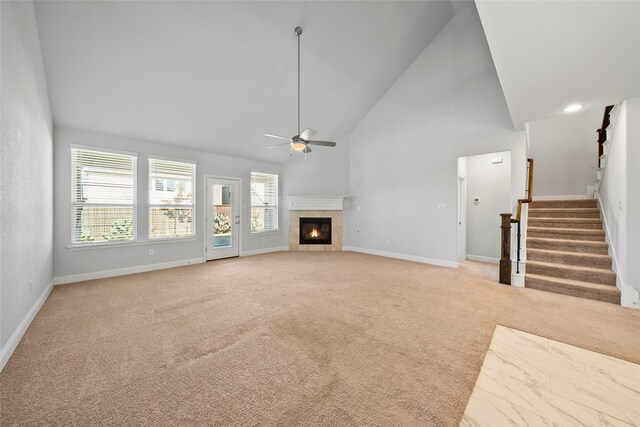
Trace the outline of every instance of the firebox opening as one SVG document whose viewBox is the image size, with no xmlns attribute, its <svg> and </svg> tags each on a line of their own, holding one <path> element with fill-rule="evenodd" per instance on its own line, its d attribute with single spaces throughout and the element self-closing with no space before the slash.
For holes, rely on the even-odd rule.
<svg viewBox="0 0 640 427">
<path fill-rule="evenodd" d="M 331 218 L 305 217 L 301 217 L 299 227 L 299 244 L 331 244 Z"/>
</svg>

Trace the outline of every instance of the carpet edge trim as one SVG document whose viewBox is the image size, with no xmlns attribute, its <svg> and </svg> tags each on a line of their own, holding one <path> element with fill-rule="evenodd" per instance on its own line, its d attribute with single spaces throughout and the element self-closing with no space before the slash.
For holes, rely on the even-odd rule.
<svg viewBox="0 0 640 427">
<path fill-rule="evenodd" d="M 598 209 L 599 209 L 605 234 L 605 240 L 608 245 L 610 255 L 612 259 L 612 269 L 616 274 L 616 285 L 621 292 L 620 305 L 624 307 L 635 309 L 640 309 L 640 292 L 630 285 L 625 282 L 620 272 L 618 265 L 618 258 L 616 254 L 615 247 L 611 238 L 607 218 L 599 192 L 597 192 Z"/>
<path fill-rule="evenodd" d="M 35 302 L 26 314 L 5 345 L 0 351 L 0 373 L 2 371 L 8 362 L 33 320 L 36 316 L 47 299 L 53 288 L 55 280 L 55 278 L 52 278 L 40 296 Z"/>
<path fill-rule="evenodd" d="M 439 266 L 453 268 L 459 268 L 459 262 L 446 260 L 423 257 L 398 253 L 375 250 L 352 246 L 343 246 L 343 251 L 348 251 L 357 252 L 391 258 L 404 260 Z"/>
<path fill-rule="evenodd" d="M 480 255 L 466 254 L 466 259 L 470 261 L 475 261 L 488 263 L 499 264 L 501 258 L 495 257 L 482 256 Z"/>
<path fill-rule="evenodd" d="M 76 274 L 64 276 L 58 276 L 54 278 L 54 285 L 60 285 L 74 283 L 89 280 L 112 277 L 158 270 L 195 264 L 204 263 L 205 259 L 201 257 L 200 258 L 196 258 L 172 261 L 167 262 L 134 266 L 93 272 Z"/>
<path fill-rule="evenodd" d="M 275 252 L 285 251 L 289 251 L 289 250 L 288 246 L 277 246 L 279 247 L 274 247 L 258 249 L 254 250 L 242 251 L 240 254 L 241 257 L 257 255 Z"/>
</svg>

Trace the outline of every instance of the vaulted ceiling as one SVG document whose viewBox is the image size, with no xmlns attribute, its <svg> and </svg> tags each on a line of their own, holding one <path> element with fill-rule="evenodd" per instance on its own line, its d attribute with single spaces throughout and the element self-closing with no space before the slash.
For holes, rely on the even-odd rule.
<svg viewBox="0 0 640 427">
<path fill-rule="evenodd" d="M 317 139 L 337 139 L 349 133 L 451 18 L 461 3 L 448 1 L 370 2 L 48 2 L 36 2 L 36 11 L 54 123 L 58 126 L 76 128 L 178 145 L 200 150 L 275 162 L 284 162 L 289 158 L 287 149 L 266 149 L 276 141 L 263 137 L 263 132 L 292 136 L 296 131 L 296 38 L 292 29 L 302 25 L 302 126 L 318 130 Z"/>
<path fill-rule="evenodd" d="M 520 129 L 524 123 L 560 115 L 566 105 L 576 103 L 582 104 L 587 108 L 598 108 L 640 95 L 640 2 L 636 0 L 628 1 L 611 0 L 600 1 L 511 1 L 476 0 L 477 7 L 509 109 L 515 126 Z"/>
</svg>

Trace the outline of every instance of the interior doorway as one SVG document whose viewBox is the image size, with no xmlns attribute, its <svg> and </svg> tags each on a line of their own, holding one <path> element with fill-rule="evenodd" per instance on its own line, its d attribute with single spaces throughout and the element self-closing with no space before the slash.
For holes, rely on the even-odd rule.
<svg viewBox="0 0 640 427">
<path fill-rule="evenodd" d="M 511 151 L 503 151 L 458 158 L 458 260 L 465 260 L 498 263 L 500 258 L 500 213 L 511 212 Z"/>
<path fill-rule="evenodd" d="M 206 260 L 212 260 L 239 256 L 239 247 L 241 226 L 240 205 L 240 180 L 230 178 L 206 177 L 206 205 L 205 256 Z"/>
<path fill-rule="evenodd" d="M 466 221 L 467 223 L 466 214 L 466 177 L 458 175 L 458 180 L 458 261 L 466 260 Z"/>
</svg>

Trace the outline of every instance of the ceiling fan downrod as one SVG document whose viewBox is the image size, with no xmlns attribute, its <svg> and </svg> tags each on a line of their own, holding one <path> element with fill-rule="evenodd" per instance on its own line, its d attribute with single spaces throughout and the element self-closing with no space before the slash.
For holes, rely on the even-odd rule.
<svg viewBox="0 0 640 427">
<path fill-rule="evenodd" d="M 294 32 L 297 37 L 297 42 L 298 56 L 297 60 L 298 88 L 297 86 L 298 92 L 298 97 L 297 101 L 298 103 L 298 114 L 297 131 L 297 135 L 300 136 L 300 37 L 302 33 L 302 28 L 298 26 L 294 30 Z"/>
<path fill-rule="evenodd" d="M 298 26 L 293 30 L 297 38 L 297 50 L 298 48 L 297 68 L 297 134 L 291 138 L 270 134 L 264 134 L 264 136 L 288 141 L 289 142 L 273 145 L 267 148 L 274 148 L 283 145 L 289 144 L 290 148 L 290 155 L 293 155 L 293 151 L 299 151 L 304 153 L 304 158 L 307 159 L 307 154 L 312 151 L 309 145 L 316 145 L 328 147 L 335 147 L 336 143 L 332 141 L 310 140 L 316 134 L 315 130 L 309 128 L 302 132 L 300 127 L 301 121 L 301 65 L 300 67 L 301 59 L 300 54 L 301 50 L 300 43 L 300 37 L 302 33 L 302 28 Z"/>
</svg>

